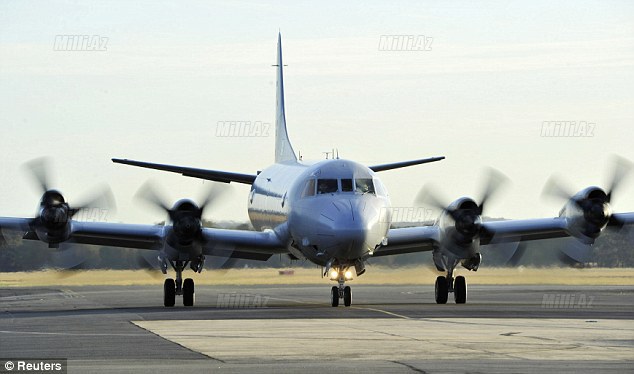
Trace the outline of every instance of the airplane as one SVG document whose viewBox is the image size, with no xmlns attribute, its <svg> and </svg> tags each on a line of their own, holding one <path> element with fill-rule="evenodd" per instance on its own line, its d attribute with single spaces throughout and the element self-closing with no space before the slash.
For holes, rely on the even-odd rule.
<svg viewBox="0 0 634 374">
<path fill-rule="evenodd" d="M 177 276 L 164 280 L 164 307 L 173 307 L 177 296 L 181 296 L 184 306 L 194 306 L 195 288 L 193 278 L 183 279 L 182 274 L 188 266 L 195 272 L 201 273 L 207 256 L 265 261 L 275 254 L 285 254 L 295 259 L 306 259 L 324 268 L 323 274 L 338 284 L 331 288 L 330 303 L 332 307 L 352 305 L 352 292 L 346 282 L 366 272 L 365 264 L 373 258 L 407 253 L 431 251 L 434 265 L 443 274 L 435 280 L 435 301 L 439 304 L 447 303 L 449 293 L 453 293 L 455 303 L 464 304 L 467 300 L 467 284 L 464 276 L 453 276 L 458 264 L 471 271 L 477 271 L 482 261 L 481 246 L 565 237 L 573 238 L 581 244 L 566 254 L 579 260 L 607 226 L 617 228 L 634 223 L 634 213 L 612 213 L 610 202 L 623 173 L 617 173 L 608 191 L 595 187 L 588 187 L 573 195 L 566 195 L 566 202 L 557 217 L 547 218 L 495 221 L 482 221 L 484 205 L 496 188 L 490 186 L 479 201 L 464 196 L 444 207 L 436 201 L 435 205 L 442 207 L 442 212 L 433 225 L 401 228 L 392 228 L 391 206 L 388 192 L 378 176 L 380 172 L 444 160 L 443 156 L 369 166 L 336 157 L 313 161 L 299 160 L 289 139 L 286 127 L 281 32 L 277 39 L 275 146 L 275 164 L 255 174 L 249 174 L 169 165 L 114 158 L 112 162 L 182 174 L 184 176 L 224 183 L 243 183 L 251 186 L 248 196 L 248 214 L 255 231 L 208 228 L 201 226 L 203 211 L 214 199 L 209 197 L 201 206 L 188 199 L 179 200 L 171 208 L 159 203 L 169 216 L 169 225 L 152 225 L 79 221 L 71 219 L 80 208 L 72 208 L 59 191 L 51 189 L 42 181 L 43 193 L 36 218 L 0 217 L 0 229 L 25 232 L 24 239 L 39 240 L 54 248 L 64 243 L 74 243 L 135 248 L 156 251 L 161 270 L 165 275 L 170 265 Z"/>
</svg>

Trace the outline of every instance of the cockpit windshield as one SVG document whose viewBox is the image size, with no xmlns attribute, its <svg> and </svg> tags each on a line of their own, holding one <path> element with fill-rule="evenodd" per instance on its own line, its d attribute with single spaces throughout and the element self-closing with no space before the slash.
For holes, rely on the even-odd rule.
<svg viewBox="0 0 634 374">
<path fill-rule="evenodd" d="M 338 190 L 338 183 L 337 179 L 318 179 L 317 184 L 317 194 L 336 193 Z"/>
<path fill-rule="evenodd" d="M 356 184 L 355 192 L 364 194 L 367 193 L 375 194 L 375 191 L 373 181 L 371 178 L 363 178 L 361 179 L 355 179 L 355 186 Z"/>
<path fill-rule="evenodd" d="M 353 180 L 351 179 L 341 179 L 341 191 L 344 192 L 353 192 Z"/>
<path fill-rule="evenodd" d="M 371 178 L 356 178 L 358 179 L 348 178 L 337 179 L 333 178 L 315 179 L 310 178 L 305 183 L 301 195 L 302 198 L 323 194 L 346 193 L 365 194 L 369 193 L 374 195 L 385 196 L 387 195 L 379 180 L 374 180 Z"/>
<path fill-rule="evenodd" d="M 301 197 L 302 198 L 315 195 L 315 181 L 314 179 L 310 179 L 306 181 L 304 188 L 302 192 Z"/>
</svg>

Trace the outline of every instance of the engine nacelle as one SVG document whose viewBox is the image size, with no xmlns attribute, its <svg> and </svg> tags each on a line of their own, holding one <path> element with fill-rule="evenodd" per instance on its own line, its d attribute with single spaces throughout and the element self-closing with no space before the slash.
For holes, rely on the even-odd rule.
<svg viewBox="0 0 634 374">
<path fill-rule="evenodd" d="M 38 214 L 31 225 L 31 229 L 24 237 L 24 239 L 39 240 L 48 243 L 53 247 L 69 239 L 71 231 L 70 224 L 71 217 L 78 211 L 71 209 L 61 193 L 55 190 L 47 190 L 41 198 Z"/>
<path fill-rule="evenodd" d="M 438 223 L 441 230 L 441 246 L 453 253 L 456 257 L 464 259 L 472 256 L 479 250 L 479 238 L 482 222 L 480 209 L 475 201 L 469 198 L 464 197 L 455 201 L 448 206 L 440 217 Z"/>
<path fill-rule="evenodd" d="M 482 258 L 481 254 L 479 253 L 475 253 L 471 258 L 461 261 L 461 265 L 467 269 L 473 271 L 477 271 L 481 262 Z"/>
<path fill-rule="evenodd" d="M 175 203 L 173 208 L 169 210 L 169 216 L 173 226 L 172 232 L 168 236 L 167 240 L 169 245 L 176 248 L 180 247 L 189 246 L 197 239 L 201 238 L 202 222 L 202 209 L 198 207 L 195 203 L 188 199 L 184 199 Z"/>
<path fill-rule="evenodd" d="M 566 219 L 569 234 L 574 237 L 587 244 L 592 244 L 609 222 L 612 212 L 609 202 L 609 198 L 605 191 L 597 187 L 588 187 L 575 195 L 569 200 L 560 212 L 560 216 Z"/>
</svg>

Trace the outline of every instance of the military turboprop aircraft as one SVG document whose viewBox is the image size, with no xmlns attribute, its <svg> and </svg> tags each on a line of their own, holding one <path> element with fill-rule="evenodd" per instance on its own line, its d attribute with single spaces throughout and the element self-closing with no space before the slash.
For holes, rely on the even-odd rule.
<svg viewBox="0 0 634 374">
<path fill-rule="evenodd" d="M 482 222 L 483 209 L 495 186 L 491 185 L 479 201 L 464 196 L 445 207 L 433 225 L 407 228 L 391 228 L 392 220 L 388 193 L 378 176 L 378 172 L 443 160 L 439 157 L 369 166 L 365 166 L 353 161 L 335 158 L 311 162 L 298 160 L 289 140 L 286 128 L 281 35 L 278 35 L 275 140 L 275 164 L 256 174 L 249 174 L 175 166 L 122 159 L 112 159 L 117 163 L 178 173 L 185 176 L 226 183 L 241 183 L 251 185 L 248 201 L 248 215 L 256 231 L 202 228 L 201 219 L 205 207 L 212 202 L 211 198 L 199 206 L 191 200 L 179 200 L 171 208 L 160 204 L 167 213 L 171 224 L 165 226 L 76 221 L 71 218 L 78 210 L 70 206 L 59 192 L 42 183 L 44 191 L 36 218 L 0 218 L 0 229 L 25 231 L 24 238 L 46 242 L 51 248 L 63 243 L 78 243 L 136 248 L 157 251 L 161 269 L 165 275 L 170 265 L 175 272 L 177 279 L 169 278 L 164 281 L 164 306 L 174 306 L 176 295 L 182 295 L 184 306 L 194 305 L 194 282 L 190 277 L 183 281 L 182 273 L 188 266 L 197 273 L 203 269 L 206 256 L 215 256 L 259 260 L 266 260 L 274 254 L 287 254 L 294 258 L 307 259 L 325 269 L 324 273 L 339 284 L 331 289 L 331 306 L 336 307 L 342 299 L 345 306 L 351 306 L 352 294 L 346 281 L 365 273 L 365 262 L 375 257 L 432 250 L 434 266 L 447 275 L 437 277 L 435 284 L 435 302 L 442 304 L 447 302 L 449 293 L 453 293 L 456 304 L 467 301 L 467 285 L 464 276 L 453 277 L 458 263 L 469 270 L 477 270 L 481 262 L 480 246 L 564 237 L 575 238 L 581 244 L 567 255 L 579 259 L 606 227 L 620 227 L 634 222 L 634 213 L 611 213 L 610 201 L 623 173 L 616 173 L 613 183 L 606 191 L 597 187 L 589 187 L 572 196 L 566 195 L 566 203 L 557 217 L 548 218 Z"/>
</svg>

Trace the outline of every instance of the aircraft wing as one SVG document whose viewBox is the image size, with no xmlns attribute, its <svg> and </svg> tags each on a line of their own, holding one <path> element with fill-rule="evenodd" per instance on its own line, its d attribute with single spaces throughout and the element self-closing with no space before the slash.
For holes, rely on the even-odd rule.
<svg viewBox="0 0 634 374">
<path fill-rule="evenodd" d="M 480 244 L 485 245 L 499 243 L 517 242 L 568 237 L 572 236 L 569 231 L 567 219 L 560 217 L 554 218 L 525 219 L 517 220 L 491 221 L 483 222 L 480 234 Z M 413 227 L 390 229 L 387 238 L 387 244 L 376 250 L 373 257 L 427 251 L 433 250 L 434 245 L 440 242 L 440 228 L 436 226 Z M 608 226 L 629 225 L 634 224 L 634 212 L 627 213 L 614 213 Z"/>
<path fill-rule="evenodd" d="M 516 242 L 534 240 L 560 238 L 571 236 L 567 231 L 567 223 L 565 218 L 556 217 L 556 218 L 529 219 L 515 220 L 491 221 L 483 222 L 480 240 L 481 245 L 489 244 L 495 237 L 495 241 Z"/>
<path fill-rule="evenodd" d="M 3 233 L 3 229 L 6 231 L 14 231 L 26 233 L 30 228 L 31 223 L 33 220 L 33 218 L 18 218 L 4 217 L 0 217 L 0 247 L 5 245 L 6 241 Z"/>
<path fill-rule="evenodd" d="M 373 257 L 378 257 L 416 252 L 431 251 L 435 243 L 439 242 L 440 231 L 438 226 L 420 226 L 418 227 L 413 227 L 390 229 L 387 236 L 387 245 L 381 247 L 374 252 Z"/>
<path fill-rule="evenodd" d="M 244 230 L 235 230 L 206 228 L 202 230 L 206 243 L 203 249 L 203 253 L 207 255 L 257 260 L 266 261 L 274 254 L 288 253 L 287 246 L 279 234 L 271 230 L 261 232 Z"/>
<path fill-rule="evenodd" d="M 29 231 L 30 225 L 34 218 L 22 218 L 4 217 L 0 217 L 0 229 L 6 229 L 16 231 Z"/>
<path fill-rule="evenodd" d="M 72 243 L 153 250 L 161 250 L 164 246 L 167 233 L 171 230 L 171 226 L 115 223 L 70 221 L 70 235 L 65 242 Z M 203 253 L 208 255 L 226 257 L 267 261 L 273 254 L 282 253 L 287 253 L 286 244 L 278 232 L 270 231 L 261 232 L 244 230 L 233 230 L 209 228 L 203 228 Z M 0 230 L 8 230 L 23 233 L 29 232 L 29 225 L 32 219 L 22 218 L 0 218 Z M 37 236 L 28 235 L 24 238 L 38 240 Z M 0 234 L 0 241 L 4 238 Z"/>
<path fill-rule="evenodd" d="M 146 168 L 172 172 L 181 174 L 184 176 L 226 183 L 235 182 L 237 183 L 252 184 L 258 175 L 236 173 L 232 172 L 221 171 L 178 166 L 143 162 L 125 159 L 117 159 L 113 158 L 112 162 Z"/>
<path fill-rule="evenodd" d="M 203 253 L 207 255 L 266 261 L 274 254 L 288 253 L 285 242 L 272 230 L 262 232 L 245 230 L 236 230 L 209 228 L 203 228 Z M 73 222 L 71 236 L 69 241 L 76 243 L 156 250 L 163 248 L 166 235 L 172 226 L 123 224 L 87 222 Z"/>
<path fill-rule="evenodd" d="M 559 238 L 572 236 L 568 229 L 568 224 L 567 219 L 560 217 L 554 218 L 528 219 L 517 220 L 489 221 L 483 223 L 480 239 L 483 245 L 490 244 L 492 240 L 496 242 L 515 242 L 535 240 Z M 613 213 L 607 227 L 609 227 L 634 224 L 634 212 L 626 213 Z"/>
<path fill-rule="evenodd" d="M 165 235 L 166 226 L 156 225 L 130 224 L 95 222 L 82 222 L 72 221 L 69 242 L 83 244 L 142 249 L 159 250 L 162 248 L 162 242 Z"/>
</svg>

